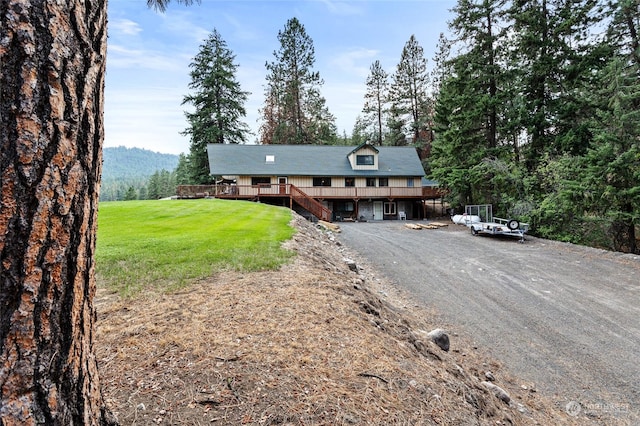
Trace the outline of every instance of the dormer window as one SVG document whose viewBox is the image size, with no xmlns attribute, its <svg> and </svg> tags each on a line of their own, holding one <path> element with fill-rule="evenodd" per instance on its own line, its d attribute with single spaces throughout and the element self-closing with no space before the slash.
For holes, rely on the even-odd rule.
<svg viewBox="0 0 640 426">
<path fill-rule="evenodd" d="M 378 156 L 379 152 L 377 148 L 367 143 L 364 143 L 352 150 L 348 156 L 348 160 L 353 170 L 378 170 Z"/>
<path fill-rule="evenodd" d="M 356 164 L 359 165 L 373 165 L 375 164 L 374 155 L 357 155 L 356 158 Z"/>
</svg>

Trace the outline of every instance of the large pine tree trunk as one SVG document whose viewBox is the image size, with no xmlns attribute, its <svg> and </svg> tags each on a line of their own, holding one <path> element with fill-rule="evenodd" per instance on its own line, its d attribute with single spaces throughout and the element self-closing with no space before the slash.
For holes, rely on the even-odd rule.
<svg viewBox="0 0 640 426">
<path fill-rule="evenodd" d="M 102 157 L 104 80 L 106 45 L 106 0 L 0 0 L 0 170 L 1 188 L 0 211 L 0 425 L 46 424 L 50 425 L 109 424 L 111 420 L 102 399 L 94 350 L 95 295 L 94 260 L 97 207 Z"/>
</svg>

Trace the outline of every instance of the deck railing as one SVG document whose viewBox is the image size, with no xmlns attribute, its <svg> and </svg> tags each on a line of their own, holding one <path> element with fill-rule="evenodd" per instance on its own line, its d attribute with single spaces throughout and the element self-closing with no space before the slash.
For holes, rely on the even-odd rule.
<svg viewBox="0 0 640 426">
<path fill-rule="evenodd" d="M 393 187 L 298 187 L 302 192 L 315 199 L 326 198 L 362 199 L 371 198 L 422 198 L 426 199 L 439 198 L 447 194 L 446 190 L 435 187 Z M 270 197 L 282 196 L 291 197 L 291 184 L 230 185 L 226 184 L 220 185 L 181 185 L 177 187 L 177 197 L 182 198 L 199 198 L 206 197 L 231 198 L 254 198 L 263 196 Z"/>
</svg>

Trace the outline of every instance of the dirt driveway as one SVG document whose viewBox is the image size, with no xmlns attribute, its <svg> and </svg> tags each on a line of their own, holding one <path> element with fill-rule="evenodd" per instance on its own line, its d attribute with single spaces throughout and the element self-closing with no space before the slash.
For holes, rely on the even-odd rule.
<svg viewBox="0 0 640 426">
<path fill-rule="evenodd" d="M 454 225 L 438 230 L 410 230 L 402 222 L 344 223 L 338 238 L 343 244 L 363 257 L 379 271 L 415 298 L 415 302 L 436 310 L 450 332 L 465 335 L 503 362 L 508 369 L 573 413 L 616 418 L 624 423 L 638 424 L 640 402 L 640 256 L 625 255 L 529 237 L 523 245 L 514 238 L 499 239 L 488 236 L 472 236 L 464 226 Z"/>
</svg>

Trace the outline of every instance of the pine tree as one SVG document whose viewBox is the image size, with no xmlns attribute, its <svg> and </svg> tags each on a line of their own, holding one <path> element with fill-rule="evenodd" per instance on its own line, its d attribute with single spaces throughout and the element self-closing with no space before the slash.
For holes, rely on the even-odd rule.
<svg viewBox="0 0 640 426">
<path fill-rule="evenodd" d="M 504 111 L 500 111 L 500 107 L 510 95 L 506 93 L 503 87 L 504 62 L 499 53 L 502 49 L 500 27 L 506 25 L 502 20 L 502 8 L 503 0 L 489 0 L 478 2 L 470 0 L 460 0 L 455 10 L 456 17 L 451 24 L 451 29 L 457 34 L 457 43 L 464 49 L 462 59 L 470 69 L 470 76 L 473 80 L 473 86 L 467 86 L 473 90 L 473 97 L 468 99 L 465 108 L 476 108 L 482 121 L 481 126 L 485 141 L 483 145 L 489 148 L 496 148 L 499 143 L 499 116 L 505 115 Z"/>
<path fill-rule="evenodd" d="M 141 186 L 139 190 L 138 199 L 143 200 L 147 200 L 148 198 L 148 193 L 147 186 Z"/>
<path fill-rule="evenodd" d="M 395 105 L 391 105 L 389 112 L 388 126 L 389 130 L 388 134 L 385 134 L 384 145 L 399 146 L 405 146 L 407 143 L 407 137 L 404 131 L 405 125 L 405 121 L 401 113 Z"/>
<path fill-rule="evenodd" d="M 473 100 L 478 97 L 473 70 L 467 66 L 467 56 L 461 55 L 451 62 L 451 74 L 442 84 L 436 105 L 435 120 L 435 129 L 437 136 L 433 142 L 430 163 L 431 176 L 451 191 L 451 198 L 456 205 L 474 204 L 484 200 L 481 191 L 482 179 L 473 171 L 487 156 L 487 144 L 484 129 L 486 122 L 482 109 L 477 108 Z"/>
<path fill-rule="evenodd" d="M 287 22 L 284 30 L 277 33 L 281 48 L 274 53 L 275 61 L 265 63 L 268 72 L 265 93 L 265 105 L 261 110 L 263 123 L 260 130 L 260 139 L 263 144 L 288 144 L 325 143 L 337 140 L 335 119 L 329 112 L 319 90 L 323 83 L 318 72 L 313 70 L 315 59 L 315 52 L 312 39 L 308 36 L 303 25 L 294 17 Z"/>
<path fill-rule="evenodd" d="M 95 249 L 100 175 L 102 164 L 104 85 L 107 38 L 107 2 L 71 0 L 58 2 L 6 0 L 0 3 L 0 89 L 0 173 L 2 177 L 0 219 L 0 250 L 2 258 L 2 279 L 0 283 L 0 357 L 2 384 L 0 395 L 0 422 L 4 425 L 116 425 L 116 421 L 107 408 L 102 394 L 95 351 Z M 148 0 L 147 4 L 163 8 L 169 0 Z"/>
<path fill-rule="evenodd" d="M 374 124 L 375 131 L 373 133 L 372 143 L 382 146 L 383 138 L 383 129 L 384 117 L 388 96 L 389 85 L 387 72 L 382 67 L 378 59 L 370 67 L 370 73 L 366 80 L 367 90 L 364 97 L 365 103 L 362 112 L 364 113 L 367 120 Z"/>
<path fill-rule="evenodd" d="M 592 38 L 590 32 L 596 2 L 589 0 L 566 1 L 562 0 L 514 0 L 508 11 L 509 20 L 513 22 L 512 59 L 513 79 L 518 82 L 518 91 L 521 96 L 522 106 L 519 110 L 521 115 L 515 119 L 519 121 L 519 127 L 526 136 L 525 160 L 528 171 L 534 171 L 538 162 L 545 154 L 558 155 L 565 153 L 580 155 L 585 153 L 592 135 L 588 134 L 587 123 L 592 111 L 581 95 L 585 83 L 584 79 L 594 74 L 597 57 L 590 57 Z"/>
<path fill-rule="evenodd" d="M 436 104 L 436 134 L 429 166 L 433 177 L 452 191 L 452 196 L 461 204 L 494 201 L 487 177 L 480 172 L 488 170 L 487 165 L 494 165 L 503 153 L 496 148 L 501 147 L 502 126 L 498 119 L 507 115 L 503 106 L 508 96 L 504 75 L 504 59 L 498 54 L 501 49 L 501 34 L 498 29 L 501 25 L 501 1 L 478 1 L 460 0 L 454 10 L 456 15 L 449 28 L 454 32 L 456 43 L 452 44 L 441 36 L 437 62 L 438 97 Z M 451 50 L 459 52 L 454 58 L 446 58 Z"/>
<path fill-rule="evenodd" d="M 126 201 L 136 200 L 138 197 L 135 189 L 133 186 L 129 186 L 124 196 L 123 200 Z"/>
<path fill-rule="evenodd" d="M 350 140 L 353 145 L 359 145 L 366 142 L 370 140 L 370 136 L 367 131 L 368 125 L 362 116 L 358 115 L 354 124 Z"/>
<path fill-rule="evenodd" d="M 204 184 L 212 182 L 209 167 L 206 145 L 210 143 L 246 143 L 250 128 L 241 120 L 246 114 L 244 106 L 249 93 L 242 90 L 235 76 L 238 66 L 234 61 L 235 57 L 215 28 L 200 49 L 190 66 L 191 82 L 188 87 L 194 92 L 184 97 L 183 104 L 192 104 L 196 111 L 185 113 L 190 126 L 183 132 L 191 137 L 189 161 L 191 183 Z"/>
<path fill-rule="evenodd" d="M 189 160 L 187 156 L 182 153 L 179 155 L 178 164 L 175 169 L 176 179 L 176 185 L 187 185 L 192 184 L 190 173 Z"/>
<path fill-rule="evenodd" d="M 432 93 L 435 99 L 440 91 L 440 87 L 446 77 L 450 74 L 449 70 L 448 61 L 451 51 L 452 41 L 448 40 L 444 33 L 440 33 L 435 55 L 433 59 L 434 64 L 430 79 Z"/>
<path fill-rule="evenodd" d="M 431 101 L 428 95 L 429 78 L 426 59 L 423 50 L 413 34 L 410 38 L 406 43 L 402 52 L 400 61 L 395 72 L 392 77 L 392 82 L 390 86 L 390 99 L 397 112 L 408 115 L 413 144 L 422 145 L 425 141 L 430 143 L 431 127 Z"/>
<path fill-rule="evenodd" d="M 612 4 L 611 17 L 604 46 L 611 49 L 611 56 L 605 69 L 599 73 L 599 84 L 593 94 L 593 102 L 597 107 L 590 129 L 594 134 L 593 147 L 586 156 L 587 170 L 582 186 L 590 190 L 589 202 L 584 208 L 592 215 L 606 218 L 610 224 L 607 234 L 612 236 L 612 249 L 620 251 L 636 253 L 640 252 L 636 238 L 636 227 L 639 223 L 640 199 L 640 71 L 638 35 L 636 31 L 640 16 L 640 5 L 636 2 L 621 1 L 617 4 Z"/>
<path fill-rule="evenodd" d="M 160 198 L 161 191 L 160 184 L 160 174 L 157 170 L 149 179 L 148 185 L 148 199 L 155 200 Z"/>
<path fill-rule="evenodd" d="M 619 56 L 626 58 L 640 68 L 640 3 L 635 0 L 621 0 L 617 2 L 610 2 L 608 13 L 611 18 L 611 23 L 608 28 L 607 33 L 608 46 L 611 46 Z"/>
</svg>

